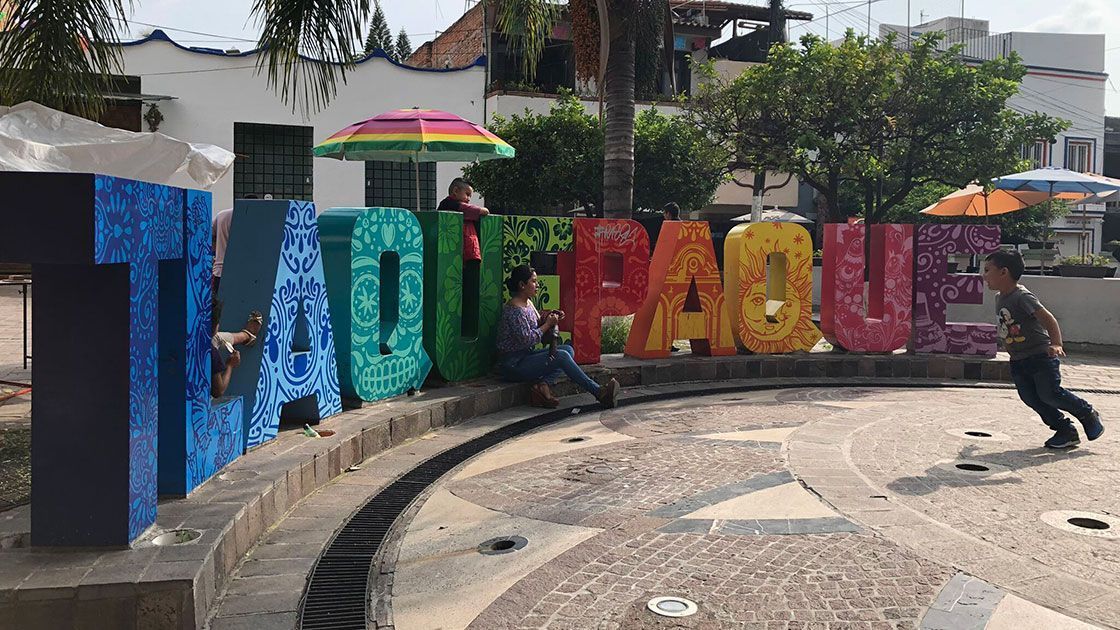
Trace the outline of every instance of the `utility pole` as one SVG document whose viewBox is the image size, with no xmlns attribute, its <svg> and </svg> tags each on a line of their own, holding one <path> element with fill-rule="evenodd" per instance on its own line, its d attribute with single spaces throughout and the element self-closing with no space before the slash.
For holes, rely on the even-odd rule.
<svg viewBox="0 0 1120 630">
<path fill-rule="evenodd" d="M 769 47 L 786 41 L 785 15 L 781 0 L 769 0 Z M 754 173 L 753 186 L 753 200 L 751 214 L 751 223 L 757 223 L 762 221 L 762 212 L 763 196 L 765 191 L 766 173 L 765 169 L 761 169 L 761 171 Z"/>
<path fill-rule="evenodd" d="M 872 0 L 868 0 L 867 7 L 867 36 L 870 40 L 871 32 L 871 8 Z"/>
<path fill-rule="evenodd" d="M 488 109 L 487 96 L 490 88 L 491 76 L 491 64 L 492 62 L 490 54 L 491 41 L 488 25 L 488 8 L 486 0 L 481 0 L 482 24 L 482 34 L 483 54 L 485 58 L 484 73 L 484 81 L 482 97 L 483 111 L 483 127 L 488 123 Z"/>
<path fill-rule="evenodd" d="M 910 0 L 907 0 L 907 31 L 906 36 L 907 46 L 907 50 L 911 50 L 911 35 L 912 31 L 911 22 L 911 11 Z"/>
</svg>

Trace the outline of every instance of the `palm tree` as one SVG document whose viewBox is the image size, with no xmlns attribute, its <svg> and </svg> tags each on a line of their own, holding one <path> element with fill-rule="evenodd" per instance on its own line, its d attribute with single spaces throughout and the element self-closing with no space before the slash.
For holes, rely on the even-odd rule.
<svg viewBox="0 0 1120 630">
<path fill-rule="evenodd" d="M 14 3 L 5 32 L 0 33 L 0 105 L 29 100 L 94 118 L 104 110 L 103 94 L 113 75 L 123 71 L 118 37 L 127 24 L 126 0 L 23 0 Z M 258 69 L 266 71 L 270 86 L 279 92 L 284 101 L 306 113 L 321 110 L 336 93 L 340 78 L 344 83 L 354 59 L 362 56 L 362 31 L 370 10 L 370 0 L 254 0 L 250 15 L 262 23 Z M 135 0 L 128 0 L 127 5 L 130 10 Z"/>
<path fill-rule="evenodd" d="M 603 216 L 629 218 L 633 209 L 634 120 L 635 113 L 635 50 L 638 45 L 648 46 L 650 40 L 659 45 L 666 30 L 661 26 L 669 24 L 669 0 L 569 0 L 578 75 L 580 79 L 595 78 L 605 105 L 604 187 Z M 497 3 L 497 28 L 508 36 L 515 49 L 521 52 L 523 75 L 532 77 L 553 27 L 560 14 L 560 6 L 552 0 L 491 0 Z"/>
<path fill-rule="evenodd" d="M 123 71 L 118 37 L 127 24 L 125 0 L 21 0 L 7 18 L 8 30 L 0 34 L 0 105 L 29 100 L 94 118 L 104 109 L 103 94 L 113 75 Z M 337 92 L 338 83 L 363 53 L 362 31 L 370 11 L 370 0 L 254 0 L 250 15 L 262 23 L 258 69 L 266 71 L 270 86 L 286 101 L 306 114 L 322 109 Z M 605 102 L 604 215 L 627 218 L 632 211 L 635 74 L 635 44 L 645 41 L 639 34 L 650 32 L 650 17 L 667 25 L 668 0 L 570 0 L 571 7 L 595 15 L 576 36 L 578 56 L 594 56 L 601 96 Z M 488 0 L 498 3 L 498 27 L 523 47 L 526 74 L 531 77 L 561 8 L 555 0 Z M 592 51 L 597 40 L 598 55 Z"/>
</svg>

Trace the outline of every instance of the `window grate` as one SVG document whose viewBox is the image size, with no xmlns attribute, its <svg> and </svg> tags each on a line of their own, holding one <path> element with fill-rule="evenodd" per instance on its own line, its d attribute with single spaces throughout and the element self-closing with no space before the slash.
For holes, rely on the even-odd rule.
<svg viewBox="0 0 1120 630">
<path fill-rule="evenodd" d="M 365 166 L 366 183 L 365 192 L 365 202 L 368 207 L 392 207 L 416 210 L 415 164 L 408 162 L 366 161 Z M 421 210 L 435 210 L 437 205 L 436 194 L 436 164 L 432 162 L 419 163 Z"/>
<path fill-rule="evenodd" d="M 277 125 L 234 122 L 234 151 L 237 155 L 234 166 L 234 198 L 242 198 L 251 193 L 263 198 L 267 193 L 278 199 L 313 200 L 313 165 L 312 144 L 313 128 L 308 126 Z"/>
</svg>

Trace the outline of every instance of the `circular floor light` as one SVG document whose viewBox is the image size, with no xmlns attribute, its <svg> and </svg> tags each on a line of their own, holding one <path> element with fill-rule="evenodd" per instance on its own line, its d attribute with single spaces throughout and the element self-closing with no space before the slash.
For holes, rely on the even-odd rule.
<svg viewBox="0 0 1120 630">
<path fill-rule="evenodd" d="M 477 549 L 480 554 L 485 555 L 501 555 L 514 552 L 523 548 L 527 545 L 528 541 L 526 538 L 519 536 L 506 536 L 490 539 L 480 544 Z"/>
<path fill-rule="evenodd" d="M 686 617 L 695 614 L 698 610 L 697 604 L 685 598 L 673 596 L 661 596 L 651 599 L 647 604 L 648 609 L 656 614 L 667 617 Z"/>
<path fill-rule="evenodd" d="M 1086 517 L 1075 517 L 1067 519 L 1067 523 L 1080 528 L 1095 530 L 1107 530 L 1111 528 L 1110 524 L 1097 519 Z"/>
<path fill-rule="evenodd" d="M 1072 510 L 1059 510 L 1042 513 L 1039 517 L 1042 521 L 1051 526 L 1068 533 L 1097 538 L 1120 539 L 1120 517 L 1111 514 Z"/>
<path fill-rule="evenodd" d="M 1011 439 L 1009 435 L 987 428 L 963 427 L 955 427 L 944 429 L 946 433 L 955 437 L 971 441 L 996 442 L 1008 441 Z"/>
<path fill-rule="evenodd" d="M 172 530 L 156 537 L 151 542 L 157 546 L 171 546 L 192 543 L 201 536 L 202 532 L 191 529 L 181 529 L 177 530 Z"/>
</svg>

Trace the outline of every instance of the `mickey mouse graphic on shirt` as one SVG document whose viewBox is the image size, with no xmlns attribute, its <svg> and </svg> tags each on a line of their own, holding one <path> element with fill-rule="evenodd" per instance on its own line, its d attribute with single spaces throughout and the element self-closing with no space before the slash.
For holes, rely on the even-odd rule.
<svg viewBox="0 0 1120 630">
<path fill-rule="evenodd" d="M 1006 308 L 1001 308 L 999 311 L 998 333 L 1000 338 L 1004 340 L 1005 344 L 1025 342 L 1025 338 L 1022 334 L 1020 325 L 1012 317 L 1010 311 Z"/>
</svg>

